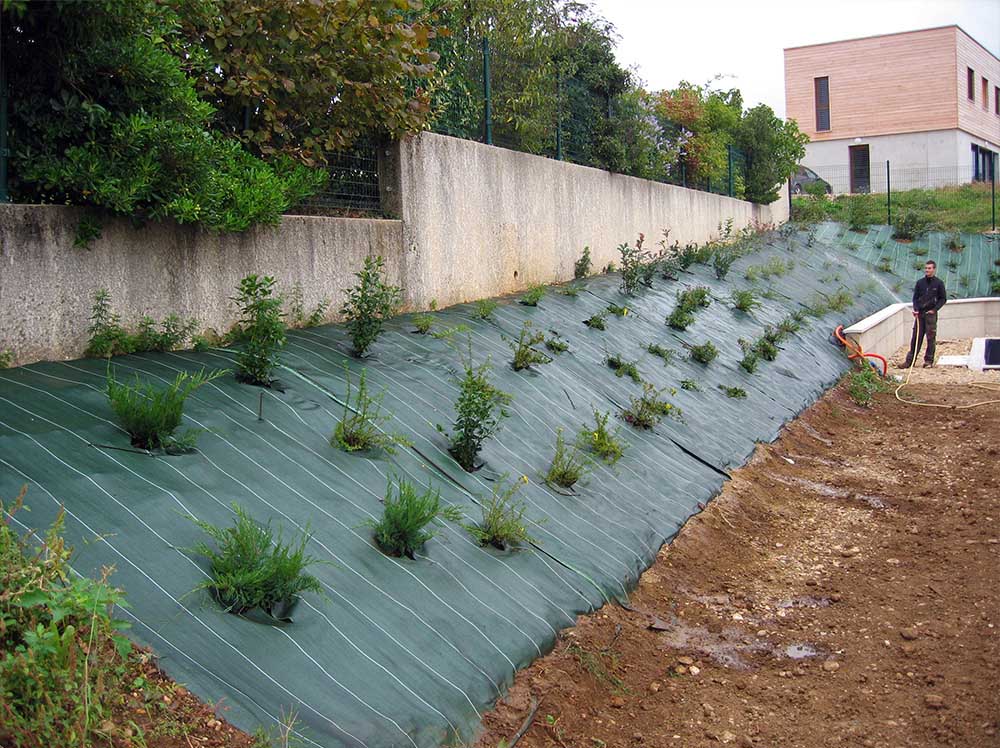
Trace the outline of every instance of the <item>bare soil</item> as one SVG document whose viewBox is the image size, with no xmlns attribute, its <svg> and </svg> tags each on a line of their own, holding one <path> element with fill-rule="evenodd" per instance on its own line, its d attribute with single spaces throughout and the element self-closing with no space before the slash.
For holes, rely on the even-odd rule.
<svg viewBox="0 0 1000 748">
<path fill-rule="evenodd" d="M 922 357 L 910 371 L 902 367 L 909 349 L 908 344 L 896 351 L 889 360 L 888 374 L 906 377 L 909 372 L 910 383 L 947 384 L 966 384 L 974 382 L 990 383 L 994 386 L 1000 383 L 1000 370 L 977 371 L 965 367 L 937 366 L 926 369 L 922 368 Z M 935 355 L 938 360 L 945 355 L 967 355 L 971 352 L 972 338 L 953 340 L 937 340 Z"/>
<path fill-rule="evenodd" d="M 856 746 L 885 748 L 1000 747 L 1000 404 L 961 411 L 907 406 L 885 392 L 868 411 L 855 405 L 838 386 L 788 426 L 774 444 L 760 445 L 750 464 L 735 472 L 719 497 L 687 524 L 642 578 L 627 607 L 608 605 L 561 634 L 554 651 L 518 675 L 508 696 L 487 717 L 479 748 L 493 748 L 513 738 L 538 703 L 519 747 L 606 748 L 632 746 Z M 969 403 L 982 399 L 983 391 L 968 387 L 916 384 L 907 390 L 928 402 Z"/>
</svg>

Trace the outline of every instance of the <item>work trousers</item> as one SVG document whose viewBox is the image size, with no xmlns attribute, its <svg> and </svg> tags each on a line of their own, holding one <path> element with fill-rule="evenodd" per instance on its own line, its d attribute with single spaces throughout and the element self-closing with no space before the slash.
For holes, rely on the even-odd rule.
<svg viewBox="0 0 1000 748">
<path fill-rule="evenodd" d="M 937 313 L 933 311 L 929 312 L 920 312 L 914 321 L 910 347 L 906 362 L 912 362 L 919 354 L 926 336 L 927 346 L 924 358 L 925 362 L 933 363 L 934 359 L 936 343 L 936 335 Z"/>
</svg>

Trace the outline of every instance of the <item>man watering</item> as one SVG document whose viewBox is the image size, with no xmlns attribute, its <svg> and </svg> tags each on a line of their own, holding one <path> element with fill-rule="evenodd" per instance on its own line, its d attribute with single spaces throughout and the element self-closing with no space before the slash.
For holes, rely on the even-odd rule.
<svg viewBox="0 0 1000 748">
<path fill-rule="evenodd" d="M 924 267 L 924 276 L 917 281 L 914 288 L 912 301 L 913 307 L 914 324 L 910 347 L 903 368 L 909 368 L 920 351 L 926 335 L 927 343 L 923 366 L 930 367 L 934 364 L 937 318 L 938 312 L 945 304 L 947 300 L 945 286 L 942 280 L 936 276 L 936 262 L 928 259 Z"/>
</svg>

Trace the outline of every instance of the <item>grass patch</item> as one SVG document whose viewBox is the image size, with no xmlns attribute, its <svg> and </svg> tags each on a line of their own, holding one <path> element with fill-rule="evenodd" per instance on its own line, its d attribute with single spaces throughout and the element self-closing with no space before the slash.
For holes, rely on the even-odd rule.
<svg viewBox="0 0 1000 748">
<path fill-rule="evenodd" d="M 590 461 L 577 444 L 567 445 L 564 437 L 562 428 L 558 428 L 554 456 L 545 477 L 545 484 L 570 489 L 588 472 Z"/>
<path fill-rule="evenodd" d="M 642 379 L 637 368 L 637 362 L 624 360 L 619 354 L 606 354 L 605 358 L 605 362 L 608 367 L 613 369 L 617 377 L 627 376 L 637 383 L 641 383 Z"/>
<path fill-rule="evenodd" d="M 731 301 L 735 309 L 745 313 L 750 313 L 756 308 L 760 307 L 760 303 L 757 299 L 754 291 L 750 289 L 732 291 Z"/>
<path fill-rule="evenodd" d="M 675 359 L 676 355 L 676 351 L 672 349 L 668 349 L 661 346 L 658 344 L 652 343 L 647 345 L 647 350 L 649 353 L 662 359 L 665 365 L 672 363 Z"/>
<path fill-rule="evenodd" d="M 385 432 L 380 427 L 392 419 L 390 415 L 382 413 L 381 405 L 385 394 L 385 390 L 374 396 L 369 393 L 367 385 L 367 372 L 362 368 L 356 392 L 352 395 L 350 369 L 345 366 L 346 388 L 343 418 L 339 421 L 330 440 L 331 445 L 349 452 L 381 449 L 394 455 L 396 446 L 411 446 L 412 442 L 404 436 Z"/>
<path fill-rule="evenodd" d="M 492 546 L 500 550 L 506 550 L 515 546 L 539 542 L 529 535 L 528 528 L 529 523 L 525 518 L 527 504 L 516 496 L 523 485 L 527 483 L 527 477 L 508 483 L 506 475 L 493 485 L 492 495 L 481 504 L 482 517 L 478 523 L 464 524 L 465 528 L 481 546 Z"/>
<path fill-rule="evenodd" d="M 429 526 L 433 523 L 439 523 L 444 520 L 459 522 L 463 517 L 458 507 L 442 505 L 439 491 L 432 488 L 420 493 L 415 486 L 406 480 L 398 479 L 395 491 L 391 481 L 387 487 L 382 518 L 378 520 L 370 520 L 366 523 L 372 528 L 375 542 L 382 551 L 390 556 L 414 559 L 417 552 L 438 533 Z"/>
<path fill-rule="evenodd" d="M 519 299 L 519 304 L 535 307 L 537 306 L 544 296 L 546 292 L 545 286 L 541 285 L 534 285 Z"/>
<path fill-rule="evenodd" d="M 865 364 L 862 368 L 855 369 L 846 376 L 846 389 L 848 394 L 855 403 L 863 407 L 871 407 L 876 393 L 889 391 L 890 385 L 881 378 L 870 365 Z"/>
<path fill-rule="evenodd" d="M 584 449 L 598 456 L 607 464 L 613 465 L 622 457 L 628 444 L 619 438 L 619 428 L 610 429 L 608 425 L 611 414 L 603 413 L 595 409 L 594 414 L 595 422 L 593 428 L 585 425 L 579 433 L 577 443 Z"/>
</svg>

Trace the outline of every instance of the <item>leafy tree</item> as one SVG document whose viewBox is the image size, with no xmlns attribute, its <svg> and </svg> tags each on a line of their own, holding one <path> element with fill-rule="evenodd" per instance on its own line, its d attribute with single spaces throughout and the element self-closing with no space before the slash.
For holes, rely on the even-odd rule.
<svg viewBox="0 0 1000 748">
<path fill-rule="evenodd" d="M 768 106 L 761 104 L 745 112 L 738 128 L 735 141 L 738 148 L 743 151 L 747 159 L 747 172 L 745 186 L 745 196 L 747 200 L 760 203 L 770 203 L 777 199 L 780 186 L 795 171 L 796 166 L 805 154 L 805 146 L 809 137 L 800 132 L 795 121 L 779 119 Z"/>
</svg>

